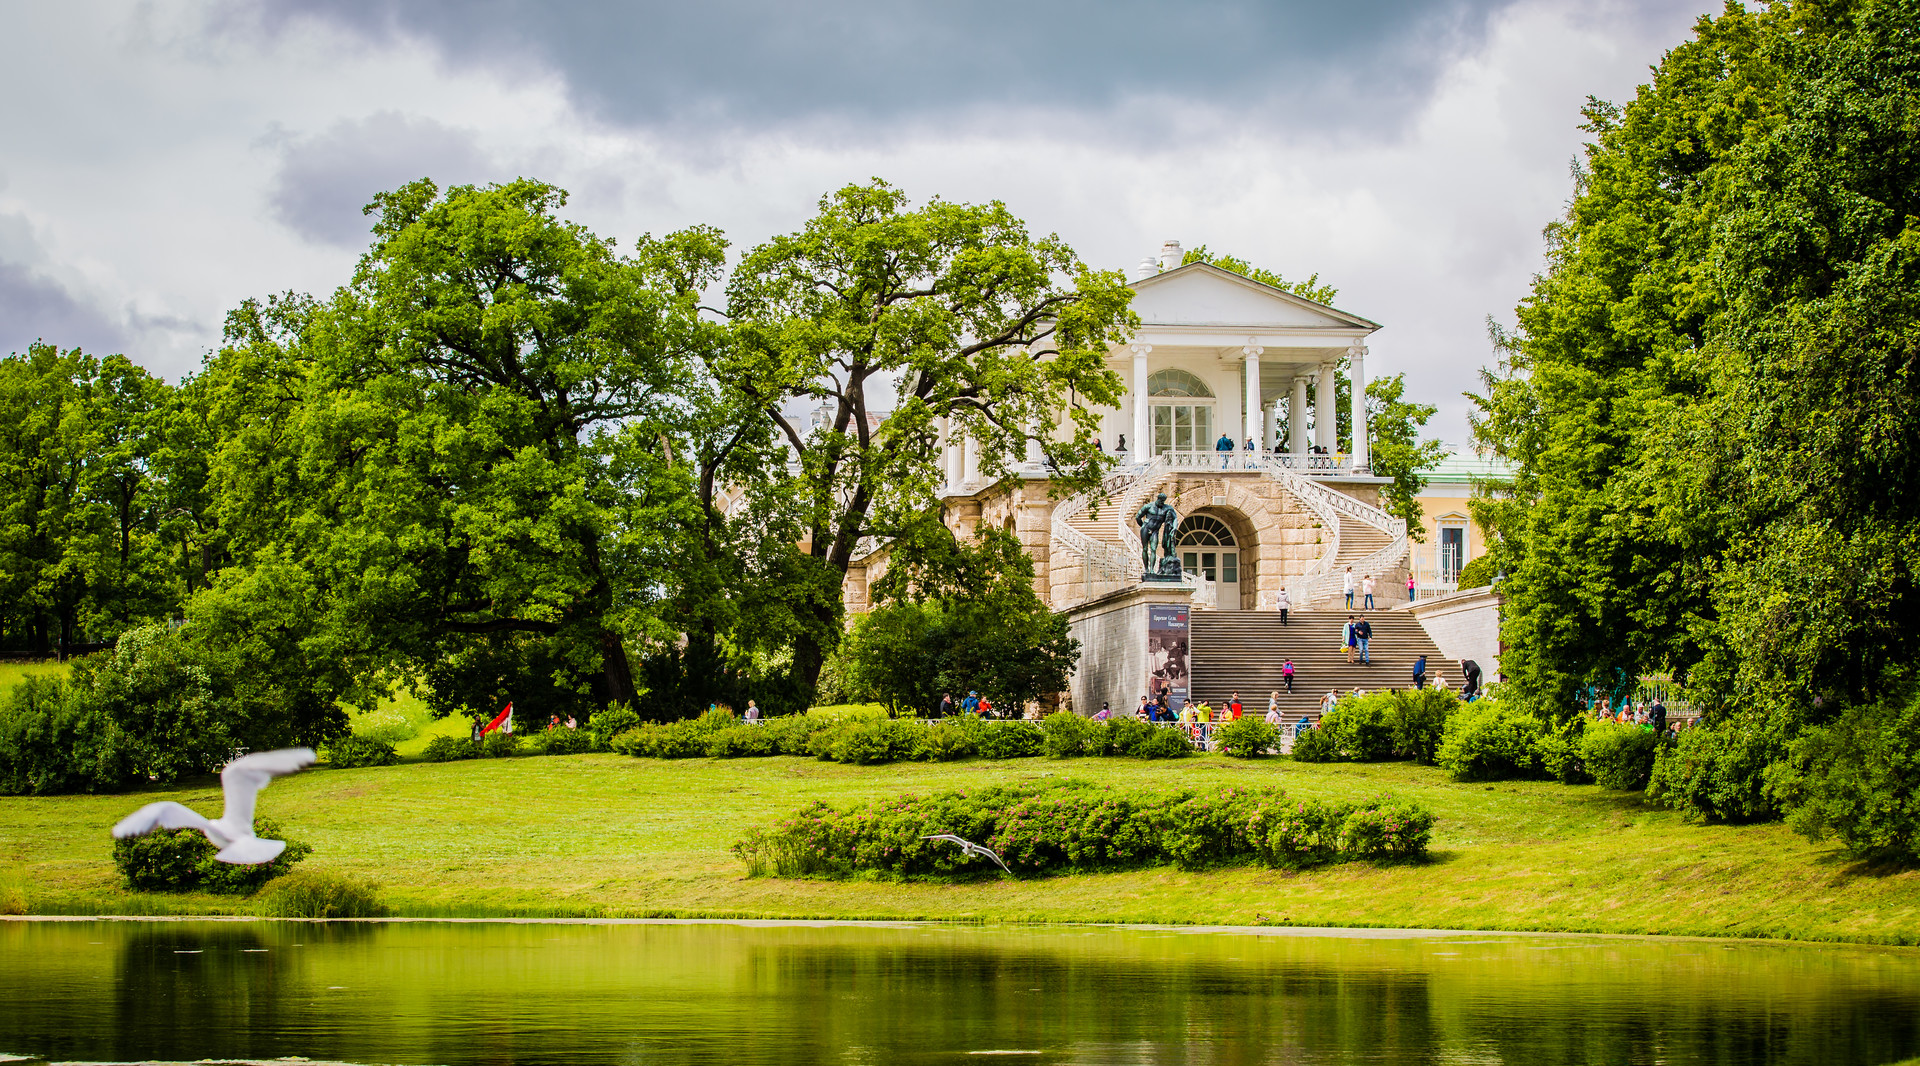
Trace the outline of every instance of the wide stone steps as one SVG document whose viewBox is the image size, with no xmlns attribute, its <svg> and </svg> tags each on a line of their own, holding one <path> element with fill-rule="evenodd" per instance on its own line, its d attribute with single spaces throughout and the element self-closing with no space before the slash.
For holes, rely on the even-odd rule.
<svg viewBox="0 0 1920 1066">
<path fill-rule="evenodd" d="M 1280 690 L 1281 710 L 1290 726 L 1302 717 L 1318 720 L 1320 703 L 1330 689 L 1345 695 L 1357 687 L 1366 691 L 1410 687 L 1413 661 L 1422 654 L 1428 657 L 1427 677 L 1446 676 L 1457 688 L 1460 673 L 1457 662 L 1446 661 L 1418 621 L 1404 612 L 1354 612 L 1372 625 L 1371 666 L 1347 663 L 1340 639 L 1347 611 L 1294 611 L 1287 626 L 1282 626 L 1277 611 L 1193 611 L 1190 617 L 1191 697 L 1221 709 L 1236 689 L 1247 712 L 1264 714 L 1270 692 Z M 1288 696 L 1281 679 L 1282 664 L 1290 657 L 1295 665 L 1295 692 Z"/>
</svg>

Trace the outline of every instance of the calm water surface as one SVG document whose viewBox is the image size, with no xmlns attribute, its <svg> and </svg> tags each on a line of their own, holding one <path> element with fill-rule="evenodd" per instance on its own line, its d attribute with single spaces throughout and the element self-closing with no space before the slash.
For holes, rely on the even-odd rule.
<svg viewBox="0 0 1920 1066">
<path fill-rule="evenodd" d="M 302 1056 L 365 1063 L 445 1064 L 644 1063 L 970 1063 L 1373 1064 L 1881 1064 L 1920 1053 L 1920 951 L 1725 942 L 1345 932 L 1308 936 L 1150 929 L 708 924 L 553 924 L 0 921 L 0 1050 L 66 1060 Z"/>
</svg>

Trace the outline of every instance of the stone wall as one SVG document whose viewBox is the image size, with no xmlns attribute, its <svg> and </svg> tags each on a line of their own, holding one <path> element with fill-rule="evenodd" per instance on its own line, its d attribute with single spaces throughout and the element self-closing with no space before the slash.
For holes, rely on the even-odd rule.
<svg viewBox="0 0 1920 1066">
<path fill-rule="evenodd" d="M 1070 615 L 1070 635 L 1080 642 L 1079 658 L 1069 681 L 1073 712 L 1089 717 L 1108 702 L 1117 713 L 1131 713 L 1146 692 L 1148 665 L 1148 612 L 1150 604 L 1190 604 L 1192 589 L 1182 586 L 1144 585 L 1121 591 L 1073 609 Z"/>
<path fill-rule="evenodd" d="M 1472 659 L 1479 664 L 1487 681 L 1500 679 L 1499 661 L 1501 648 L 1499 632 L 1501 596 L 1490 587 L 1466 590 L 1420 602 L 1406 609 L 1418 621 L 1446 657 L 1453 660 Z"/>
</svg>

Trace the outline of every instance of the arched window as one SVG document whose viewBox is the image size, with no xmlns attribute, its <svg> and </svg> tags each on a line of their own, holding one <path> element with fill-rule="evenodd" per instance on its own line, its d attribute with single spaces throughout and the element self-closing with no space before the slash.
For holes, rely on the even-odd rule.
<svg viewBox="0 0 1920 1066">
<path fill-rule="evenodd" d="M 1203 514 L 1193 514 L 1181 519 L 1179 545 L 1184 546 L 1234 546 L 1236 542 L 1229 527 L 1219 519 Z"/>
<path fill-rule="evenodd" d="M 1209 387 L 1194 374 L 1180 369 L 1165 369 L 1148 376 L 1148 391 L 1150 396 L 1165 397 L 1211 398 L 1215 395 Z"/>
</svg>

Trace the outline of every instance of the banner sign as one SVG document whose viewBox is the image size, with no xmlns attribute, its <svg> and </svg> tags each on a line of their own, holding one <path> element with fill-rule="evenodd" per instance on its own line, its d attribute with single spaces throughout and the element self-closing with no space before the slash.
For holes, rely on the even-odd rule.
<svg viewBox="0 0 1920 1066">
<path fill-rule="evenodd" d="M 1187 606 L 1168 604 L 1148 604 L 1148 691 L 1149 697 L 1156 698 L 1163 692 L 1168 696 L 1167 706 L 1177 713 L 1189 700 L 1190 677 L 1189 610 Z"/>
</svg>

